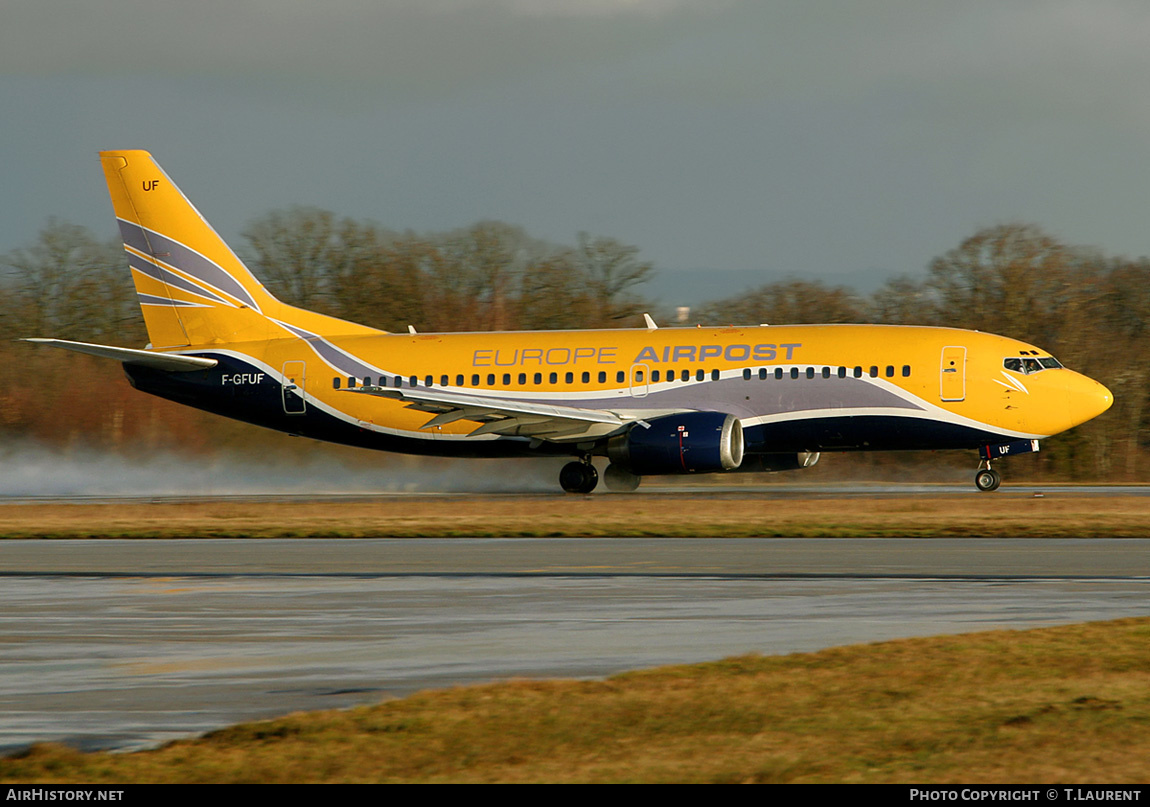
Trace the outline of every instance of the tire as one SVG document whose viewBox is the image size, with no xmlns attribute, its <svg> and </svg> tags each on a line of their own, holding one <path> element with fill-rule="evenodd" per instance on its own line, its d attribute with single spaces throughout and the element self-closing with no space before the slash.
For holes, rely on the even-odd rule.
<svg viewBox="0 0 1150 807">
<path fill-rule="evenodd" d="M 561 469 L 559 481 L 564 492 L 586 494 L 592 492 L 598 483 L 598 473 L 592 464 L 580 462 L 572 462 L 567 464 Z"/>
<path fill-rule="evenodd" d="M 1001 483 L 1001 478 L 998 472 L 992 469 L 984 469 L 977 472 L 975 476 L 975 484 L 978 490 L 985 492 L 990 492 L 998 489 Z"/>
<path fill-rule="evenodd" d="M 605 471 L 603 479 L 607 488 L 615 492 L 632 492 L 639 487 L 642 477 L 632 473 L 615 464 L 610 464 Z"/>
</svg>

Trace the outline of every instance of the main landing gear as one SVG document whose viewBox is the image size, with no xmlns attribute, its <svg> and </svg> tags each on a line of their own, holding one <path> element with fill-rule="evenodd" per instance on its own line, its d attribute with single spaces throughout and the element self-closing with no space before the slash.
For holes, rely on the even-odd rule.
<svg viewBox="0 0 1150 807">
<path fill-rule="evenodd" d="M 561 487 L 565 492 L 587 494 L 592 492 L 597 485 L 599 478 L 598 473 L 587 456 L 580 461 L 570 462 L 561 469 L 559 479 Z"/>
<path fill-rule="evenodd" d="M 600 478 L 588 455 L 580 461 L 573 461 L 564 466 L 560 473 L 560 485 L 565 492 L 585 494 L 593 492 Z M 615 464 L 609 464 L 605 471 L 604 481 L 608 489 L 615 492 L 631 492 L 639 488 L 641 477 Z"/>
<path fill-rule="evenodd" d="M 1001 477 L 998 471 L 994 470 L 991 466 L 989 460 L 983 460 L 978 471 L 975 473 L 975 484 L 978 490 L 984 492 L 989 492 L 998 489 L 1001 483 Z"/>
</svg>

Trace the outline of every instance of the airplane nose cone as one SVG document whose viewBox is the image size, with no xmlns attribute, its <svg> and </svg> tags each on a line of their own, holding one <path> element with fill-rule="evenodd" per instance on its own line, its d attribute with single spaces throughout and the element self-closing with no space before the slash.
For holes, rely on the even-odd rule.
<svg viewBox="0 0 1150 807">
<path fill-rule="evenodd" d="M 1113 405 L 1113 396 L 1110 390 L 1101 383 L 1080 374 L 1074 373 L 1068 377 L 1066 386 L 1067 398 L 1067 410 L 1071 427 L 1088 421 L 1108 410 Z"/>
</svg>

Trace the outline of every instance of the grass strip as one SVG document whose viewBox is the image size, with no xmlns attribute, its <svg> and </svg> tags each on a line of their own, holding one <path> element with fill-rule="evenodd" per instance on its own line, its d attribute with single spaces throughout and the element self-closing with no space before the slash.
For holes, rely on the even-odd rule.
<svg viewBox="0 0 1150 807">
<path fill-rule="evenodd" d="M 18 756 L 0 760 L 0 781 L 7 782 L 900 782 L 936 783 L 1053 782 L 1144 782 L 1150 780 L 1150 618 L 1049 628 L 912 639 L 775 657 L 751 656 L 623 674 L 601 681 L 518 681 L 426 692 L 368 707 L 296 715 L 232 727 L 154 750 L 126 754 L 82 753 L 59 746 L 41 744 Z"/>
<path fill-rule="evenodd" d="M 442 497 L 410 497 L 347 501 L 248 501 L 216 500 L 175 503 L 38 504 L 0 505 L 0 539 L 181 538 L 584 537 L 967 537 L 1150 537 L 1150 497 L 1077 495 L 1061 491 L 1039 498 L 995 494 L 975 497 L 918 495 L 872 499 L 857 497 L 772 498 L 769 494 L 637 494 L 628 496 Z"/>
</svg>

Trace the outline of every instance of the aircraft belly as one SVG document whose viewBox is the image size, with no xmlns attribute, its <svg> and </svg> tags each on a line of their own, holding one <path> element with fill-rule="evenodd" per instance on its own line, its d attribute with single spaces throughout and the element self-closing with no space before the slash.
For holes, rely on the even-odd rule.
<svg viewBox="0 0 1150 807">
<path fill-rule="evenodd" d="M 1002 441 L 1003 435 L 969 426 L 925 418 L 885 415 L 831 416 L 756 424 L 745 429 L 744 434 L 747 453 L 762 453 L 816 451 L 887 450 L 935 450 L 976 448 L 989 442 Z"/>
</svg>

